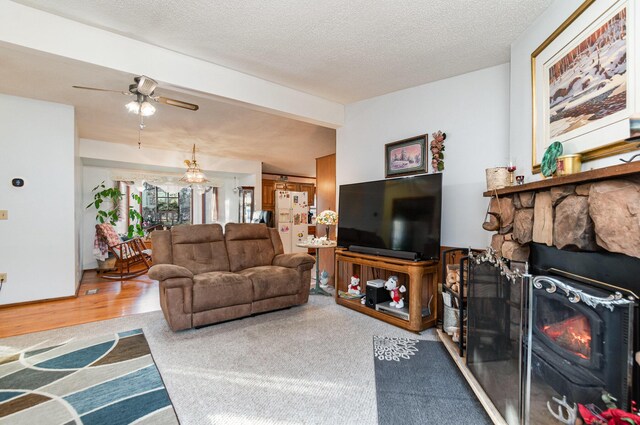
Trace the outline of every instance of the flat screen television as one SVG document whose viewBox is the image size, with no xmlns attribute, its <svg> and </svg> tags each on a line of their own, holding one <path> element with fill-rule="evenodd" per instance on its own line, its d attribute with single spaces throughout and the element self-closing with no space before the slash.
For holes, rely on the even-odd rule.
<svg viewBox="0 0 640 425">
<path fill-rule="evenodd" d="M 351 251 L 416 260 L 425 260 L 438 259 L 440 252 L 442 187 L 442 174 L 428 174 L 418 176 L 381 180 L 340 186 L 339 195 L 338 245 Z"/>
</svg>

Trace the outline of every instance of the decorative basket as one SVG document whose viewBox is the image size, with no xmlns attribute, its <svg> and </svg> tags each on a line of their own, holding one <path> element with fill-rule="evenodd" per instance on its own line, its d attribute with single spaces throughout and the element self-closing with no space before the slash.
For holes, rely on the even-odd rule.
<svg viewBox="0 0 640 425">
<path fill-rule="evenodd" d="M 486 169 L 487 192 L 488 191 L 505 187 L 510 186 L 510 176 L 508 171 L 506 167 L 498 167 L 494 168 L 490 168 Z"/>
</svg>

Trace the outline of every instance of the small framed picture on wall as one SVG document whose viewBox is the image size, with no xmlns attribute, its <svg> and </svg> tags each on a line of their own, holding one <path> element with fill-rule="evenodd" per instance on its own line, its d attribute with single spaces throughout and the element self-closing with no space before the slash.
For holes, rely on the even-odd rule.
<svg viewBox="0 0 640 425">
<path fill-rule="evenodd" d="M 426 152 L 427 134 L 426 134 L 386 144 L 385 147 L 385 178 L 426 173 L 427 169 Z"/>
</svg>

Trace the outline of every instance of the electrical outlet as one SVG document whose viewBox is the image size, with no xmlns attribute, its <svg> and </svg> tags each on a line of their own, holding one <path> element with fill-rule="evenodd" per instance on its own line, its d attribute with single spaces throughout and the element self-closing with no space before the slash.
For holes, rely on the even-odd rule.
<svg viewBox="0 0 640 425">
<path fill-rule="evenodd" d="M 7 279 L 7 273 L 0 273 L 0 282 L 5 283 Z"/>
<path fill-rule="evenodd" d="M 6 210 L 0 210 L 0 220 L 8 220 L 8 211 Z"/>
</svg>

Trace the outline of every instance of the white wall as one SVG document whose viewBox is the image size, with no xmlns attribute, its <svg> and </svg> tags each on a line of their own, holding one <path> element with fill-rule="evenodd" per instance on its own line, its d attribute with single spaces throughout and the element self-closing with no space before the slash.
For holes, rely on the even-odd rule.
<svg viewBox="0 0 640 425">
<path fill-rule="evenodd" d="M 74 239 L 75 261 L 76 285 L 76 291 L 82 281 L 84 254 L 82 247 L 84 235 L 84 222 L 83 199 L 83 171 L 82 162 L 79 153 L 80 140 L 78 134 L 78 130 L 77 125 L 74 125 L 74 202 Z"/>
<path fill-rule="evenodd" d="M 0 293 L 0 305 L 75 295 L 76 285 L 76 262 L 80 260 L 76 255 L 75 246 L 77 239 L 75 215 L 75 188 L 77 183 L 74 167 L 75 128 L 73 107 L 64 105 L 4 95 L 0 95 L 0 209 L 9 210 L 9 220 L 0 222 L 0 271 L 8 273 L 8 278 Z M 19 177 L 25 179 L 25 186 L 21 188 L 11 187 L 11 178 Z"/>
<path fill-rule="evenodd" d="M 337 185 L 384 179 L 384 144 L 425 133 L 431 133 L 441 130 L 447 134 L 445 142 L 445 169 L 443 177 L 443 198 L 442 245 L 484 248 L 489 240 L 489 233 L 481 228 L 488 200 L 481 196 L 486 187 L 484 169 L 505 164 L 508 159 L 509 93 L 509 65 L 505 64 L 392 93 L 352 104 L 346 106 L 345 125 L 337 130 Z"/>
<path fill-rule="evenodd" d="M 540 173 L 532 177 L 531 168 L 532 142 L 531 68 L 531 53 L 551 34 L 582 4 L 584 0 L 555 0 L 552 4 L 511 46 L 511 76 L 510 89 L 511 93 L 510 106 L 510 133 L 509 142 L 511 155 L 517 158 L 518 164 L 518 174 L 526 175 L 526 181 L 532 181 L 541 179 Z M 582 170 L 620 164 L 619 157 L 627 158 L 633 154 L 624 154 L 589 162 L 583 164 Z M 610 4 L 612 0 L 597 0 L 598 4 Z M 636 79 L 640 78 L 640 67 L 636 67 Z M 640 7 L 640 0 L 633 0 L 636 8 Z M 640 43 L 637 44 L 636 51 L 640 53 Z M 640 94 L 636 94 L 636 98 L 640 98 Z M 608 143 L 616 141 L 612 140 Z"/>
</svg>

